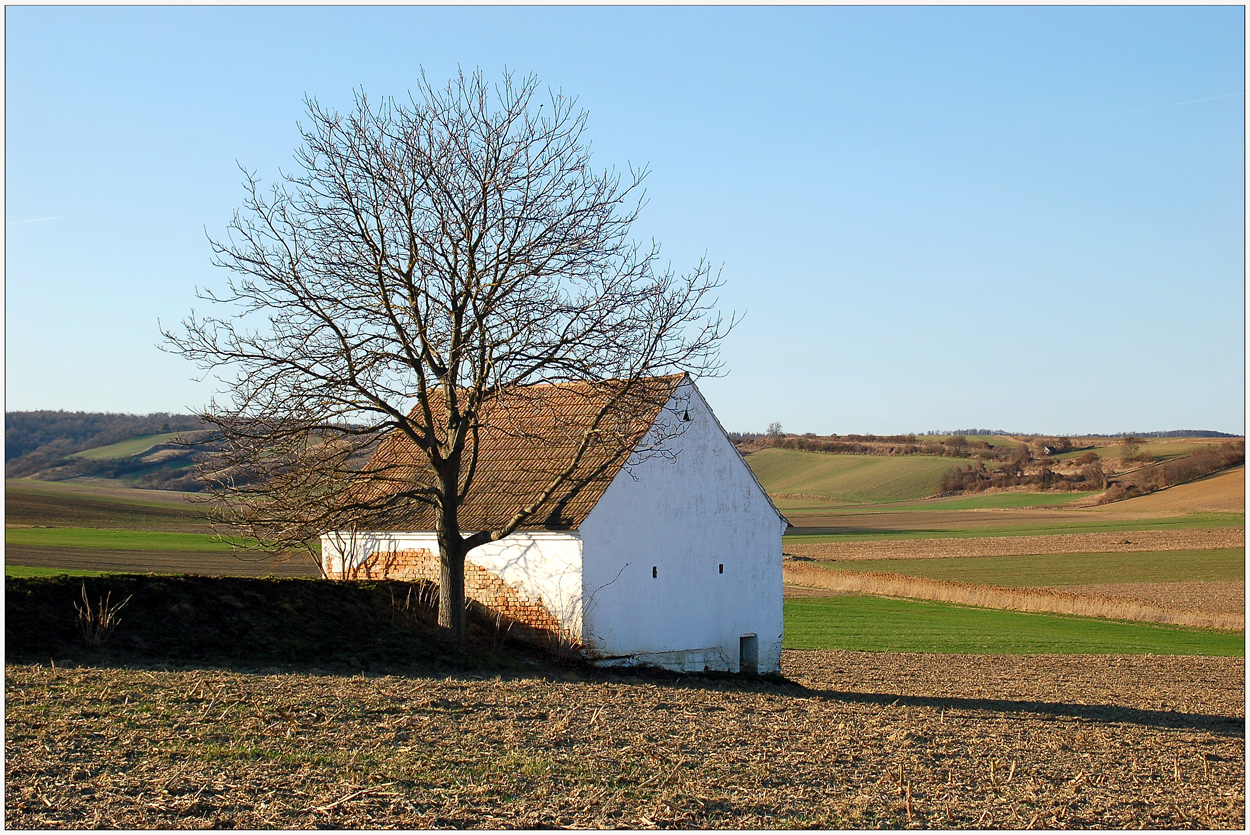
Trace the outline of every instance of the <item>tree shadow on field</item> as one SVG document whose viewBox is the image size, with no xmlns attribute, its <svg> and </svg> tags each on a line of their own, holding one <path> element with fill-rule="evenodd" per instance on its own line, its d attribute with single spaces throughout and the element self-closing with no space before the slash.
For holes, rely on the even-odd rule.
<svg viewBox="0 0 1250 835">
<path fill-rule="evenodd" d="M 1207 731 L 1220 736 L 1245 737 L 1245 719 L 1240 717 L 1139 708 L 1112 704 L 1085 704 L 1024 700 L 953 697 L 949 696 L 912 696 L 884 693 L 862 693 L 846 691 L 809 689 L 800 686 L 801 696 L 826 700 L 891 707 L 896 706 L 921 707 L 943 710 L 986 711 L 1004 714 L 1034 714 L 1040 717 L 1068 717 L 1099 722 L 1134 724 L 1143 726 Z"/>
<path fill-rule="evenodd" d="M 860 692 L 810 688 L 783 676 L 743 676 L 731 673 L 704 673 L 682 674 L 654 668 L 634 668 L 627 671 L 596 671 L 598 675 L 623 680 L 642 680 L 653 685 L 711 690 L 770 694 L 835 702 L 893 707 L 900 706 L 952 711 L 982 711 L 1003 714 L 1031 714 L 1041 719 L 1066 717 L 1104 723 L 1121 723 L 1152 727 L 1207 731 L 1219 736 L 1241 738 L 1245 736 L 1245 717 L 1140 708 L 1111 704 L 1085 704 L 1028 700 L 905 695 L 892 693 Z"/>
</svg>

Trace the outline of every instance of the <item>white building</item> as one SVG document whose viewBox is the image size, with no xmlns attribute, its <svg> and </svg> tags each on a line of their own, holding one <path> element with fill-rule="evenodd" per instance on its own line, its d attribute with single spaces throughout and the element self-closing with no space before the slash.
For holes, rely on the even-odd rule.
<svg viewBox="0 0 1250 835">
<path fill-rule="evenodd" d="M 650 663 L 681 671 L 779 672 L 783 629 L 781 536 L 787 525 L 688 376 L 682 375 L 651 380 L 668 399 L 641 422 L 629 455 L 588 456 L 575 493 L 541 508 L 533 524 L 467 555 L 466 595 L 523 623 L 556 632 L 586 655 L 604 664 Z M 491 529 L 530 500 L 571 457 L 557 454 L 583 435 L 597 397 L 580 384 L 529 386 L 496 412 L 491 427 L 510 423 L 513 429 L 482 433 L 475 490 L 460 508 L 462 530 Z M 383 530 L 329 533 L 321 538 L 324 567 L 330 577 L 438 578 L 438 547 L 428 506 L 389 516 Z M 420 462 L 409 441 L 396 433 L 383 444 L 374 460 Z"/>
</svg>

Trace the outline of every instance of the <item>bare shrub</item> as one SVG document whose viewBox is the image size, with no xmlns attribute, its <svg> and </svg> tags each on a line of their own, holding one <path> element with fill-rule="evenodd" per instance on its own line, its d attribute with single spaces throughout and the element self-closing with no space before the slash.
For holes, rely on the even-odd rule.
<svg viewBox="0 0 1250 835">
<path fill-rule="evenodd" d="M 82 605 L 74 604 L 77 614 L 77 625 L 80 636 L 88 647 L 100 647 L 106 642 L 119 623 L 118 613 L 130 601 L 131 595 L 117 605 L 111 604 L 111 591 L 97 601 L 97 605 L 93 610 L 83 583 L 81 587 Z"/>
<path fill-rule="evenodd" d="M 436 622 L 439 602 L 439 591 L 437 586 L 431 583 L 410 584 L 405 595 L 402 599 L 396 597 L 394 585 L 389 588 L 392 611 L 396 620 L 411 623 L 430 624 Z"/>
</svg>

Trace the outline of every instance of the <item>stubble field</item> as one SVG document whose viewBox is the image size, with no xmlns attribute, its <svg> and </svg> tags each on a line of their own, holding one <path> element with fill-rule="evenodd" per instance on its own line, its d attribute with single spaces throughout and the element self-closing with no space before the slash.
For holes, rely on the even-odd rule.
<svg viewBox="0 0 1250 835">
<path fill-rule="evenodd" d="M 794 684 L 564 672 L 516 678 L 333 675 L 329 674 L 8 666 L 6 670 L 6 825 L 10 827 L 573 827 L 1014 827 L 1151 827 L 1244 828 L 1244 659 L 1236 658 L 964 656 L 785 651 L 783 668 Z"/>
</svg>

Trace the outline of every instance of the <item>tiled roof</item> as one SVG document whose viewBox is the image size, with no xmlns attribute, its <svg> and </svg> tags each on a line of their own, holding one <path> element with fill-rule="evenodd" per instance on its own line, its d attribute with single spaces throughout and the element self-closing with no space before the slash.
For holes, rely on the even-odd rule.
<svg viewBox="0 0 1250 835">
<path fill-rule="evenodd" d="M 495 529 L 506 523 L 517 511 L 533 502 L 571 461 L 579 444 L 601 410 L 622 389 L 622 382 L 546 384 L 518 387 L 496 397 L 483 406 L 475 478 L 458 514 L 459 528 L 466 532 Z M 572 530 L 582 524 L 685 375 L 644 379 L 624 398 L 623 408 L 614 408 L 598 427 L 601 440 L 592 443 L 569 482 L 546 501 L 518 530 Z M 394 497 L 403 485 L 434 483 L 424 452 L 398 430 L 387 436 L 363 472 L 361 488 L 372 504 Z M 435 513 L 430 505 L 406 498 L 373 516 L 366 525 L 373 530 L 433 531 Z M 467 470 L 470 458 L 467 444 L 463 466 Z"/>
</svg>

